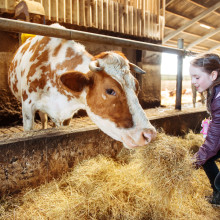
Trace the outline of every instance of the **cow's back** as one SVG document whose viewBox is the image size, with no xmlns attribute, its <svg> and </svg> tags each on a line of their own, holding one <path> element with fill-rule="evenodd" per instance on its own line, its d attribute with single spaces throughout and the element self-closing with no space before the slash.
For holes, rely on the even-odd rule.
<svg viewBox="0 0 220 220">
<path fill-rule="evenodd" d="M 21 101 L 21 97 L 30 95 L 32 93 L 44 93 L 48 91 L 51 87 L 57 87 L 58 81 L 58 76 L 67 71 L 72 70 L 79 70 L 84 73 L 88 72 L 89 68 L 89 63 L 92 57 L 91 55 L 86 52 L 84 46 L 75 42 L 62 39 L 39 36 L 35 37 L 27 40 L 17 51 L 12 61 L 9 71 L 8 79 L 9 81 L 9 86 L 16 97 Z"/>
</svg>

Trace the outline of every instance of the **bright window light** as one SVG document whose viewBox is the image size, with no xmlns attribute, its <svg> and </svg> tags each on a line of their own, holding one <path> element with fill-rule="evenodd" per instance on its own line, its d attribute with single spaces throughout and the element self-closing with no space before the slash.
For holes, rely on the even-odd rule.
<svg viewBox="0 0 220 220">
<path fill-rule="evenodd" d="M 211 27 L 207 25 L 201 24 L 200 25 L 200 26 L 206 28 L 206 29 L 210 29 Z"/>
</svg>

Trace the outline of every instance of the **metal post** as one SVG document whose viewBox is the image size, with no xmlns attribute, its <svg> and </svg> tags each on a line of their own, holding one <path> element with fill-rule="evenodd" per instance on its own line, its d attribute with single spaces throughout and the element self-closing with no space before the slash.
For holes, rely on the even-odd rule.
<svg viewBox="0 0 220 220">
<path fill-rule="evenodd" d="M 177 66 L 177 74 L 176 91 L 176 102 L 175 109 L 181 110 L 181 105 L 182 89 L 182 77 L 183 63 L 183 59 L 184 55 L 182 54 L 178 54 L 177 59 L 178 57 Z M 178 39 L 178 47 L 179 49 L 183 49 L 184 45 L 184 40 L 182 39 Z"/>
</svg>

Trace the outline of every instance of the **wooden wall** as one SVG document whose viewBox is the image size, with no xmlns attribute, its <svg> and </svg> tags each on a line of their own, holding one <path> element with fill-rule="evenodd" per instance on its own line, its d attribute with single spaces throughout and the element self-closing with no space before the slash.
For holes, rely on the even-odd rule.
<svg viewBox="0 0 220 220">
<path fill-rule="evenodd" d="M 145 37 L 156 40 L 162 40 L 164 28 L 164 0 L 34 0 L 43 4 L 45 11 L 47 20 L 62 22 L 88 27 L 93 27 L 99 29 L 122 33 L 136 36 Z M 18 1 L 14 0 L 4 0 L 0 5 L 0 11 L 12 11 L 14 6 Z"/>
</svg>

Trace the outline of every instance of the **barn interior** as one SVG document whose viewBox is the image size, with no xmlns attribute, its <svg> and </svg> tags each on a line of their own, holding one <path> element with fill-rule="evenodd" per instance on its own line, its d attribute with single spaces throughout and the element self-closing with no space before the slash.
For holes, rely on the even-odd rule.
<svg viewBox="0 0 220 220">
<path fill-rule="evenodd" d="M 81 162 L 101 154 L 111 158 L 116 158 L 123 148 L 122 144 L 112 139 L 100 131 L 88 117 L 84 111 L 80 111 L 73 119 L 70 127 L 52 128 L 52 122 L 49 122 L 49 129 L 41 130 L 40 123 L 36 120 L 36 130 L 28 132 L 23 132 L 21 105 L 11 93 L 8 84 L 8 70 L 14 54 L 21 43 L 21 33 L 39 34 L 41 25 L 48 26 L 57 22 L 71 30 L 82 31 L 87 38 L 86 33 L 94 34 L 92 41 L 74 39 L 83 44 L 90 53 L 94 55 L 103 51 L 114 50 L 122 51 L 130 61 L 139 66 L 148 73 L 144 75 L 135 75 L 141 87 L 141 91 L 138 97 L 140 103 L 152 124 L 169 135 L 181 136 L 191 131 L 199 133 L 202 120 L 208 116 L 205 105 L 201 104 L 202 99 L 198 98 L 194 108 L 193 103 L 192 92 L 185 93 L 192 88 L 189 77 L 183 76 L 183 68 L 180 64 L 185 58 L 195 56 L 196 54 L 209 52 L 220 54 L 220 27 L 218 23 L 220 16 L 220 2 L 216 0 L 71 0 L 45 0 L 27 1 L 6 0 L 0 2 L 0 120 L 0 162 L 1 166 L 0 179 L 0 195 L 20 192 L 23 188 L 34 187 L 59 177 Z M 162 53 L 178 55 L 176 60 L 178 69 L 175 76 L 161 76 Z M 96 34 L 116 38 L 116 43 L 104 43 L 96 38 Z M 124 46 L 117 43 L 120 39 L 129 40 Z M 193 216 L 192 219 L 206 218 L 206 214 Z M 29 22 L 36 26 L 28 30 L 26 26 Z M 216 213 L 211 219 L 218 219 L 220 213 Z M 153 214 L 149 219 L 161 219 L 159 215 L 154 218 Z M 24 23 L 13 23 L 13 21 L 18 22 L 27 21 Z M 171 219 L 169 214 L 165 219 Z M 138 43 L 145 43 L 145 45 L 138 45 Z M 17 31 L 16 25 L 21 29 Z M 206 207 L 212 212 L 212 208 Z"/>
</svg>

